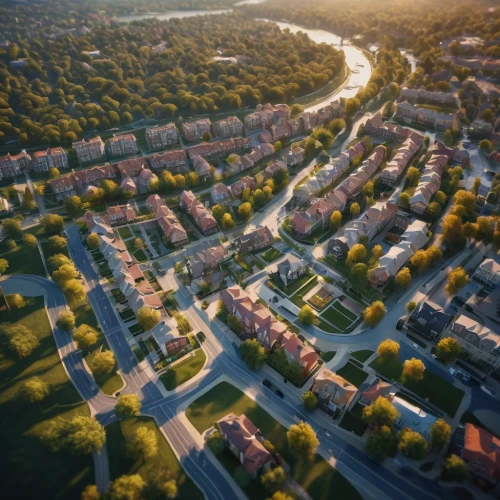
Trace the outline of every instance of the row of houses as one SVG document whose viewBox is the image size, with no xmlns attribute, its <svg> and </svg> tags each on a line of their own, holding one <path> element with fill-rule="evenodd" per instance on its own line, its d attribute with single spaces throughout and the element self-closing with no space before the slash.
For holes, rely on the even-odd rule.
<svg viewBox="0 0 500 500">
<path fill-rule="evenodd" d="M 429 91 L 424 88 L 418 89 L 411 89 L 406 87 L 401 90 L 399 98 L 400 101 L 407 101 L 410 103 L 435 104 L 448 105 L 457 105 L 457 100 L 453 93 L 445 92 L 435 92 Z"/>
<path fill-rule="evenodd" d="M 295 235 L 301 237 L 309 235 L 319 226 L 325 227 L 329 222 L 331 214 L 336 210 L 343 211 L 349 201 L 357 197 L 361 192 L 363 187 L 366 183 L 376 172 L 384 160 L 386 151 L 384 146 L 377 146 L 369 158 L 364 161 L 359 168 L 333 190 L 329 192 L 322 198 L 313 200 L 309 207 L 304 211 L 294 210 L 290 218 L 290 225 Z"/>
<path fill-rule="evenodd" d="M 200 250 L 195 250 L 189 257 L 187 264 L 187 269 L 192 279 L 196 279 L 214 273 L 219 270 L 220 265 L 226 260 L 228 259 L 229 253 L 227 249 L 222 244 L 218 244 L 208 248 L 204 248 Z"/>
<path fill-rule="evenodd" d="M 431 128 L 436 131 L 443 132 L 447 130 L 460 130 L 460 112 L 458 111 L 452 114 L 438 112 L 432 109 L 424 108 L 418 108 L 406 101 L 397 104 L 397 108 L 395 118 L 407 123 L 415 123 L 426 128 Z"/>
<path fill-rule="evenodd" d="M 180 196 L 180 205 L 183 210 L 190 215 L 201 231 L 204 235 L 208 235 L 218 231 L 217 223 L 212 215 L 191 191 L 184 190 Z"/>
<path fill-rule="evenodd" d="M 253 149 L 250 153 L 240 156 L 236 154 L 233 154 L 229 157 L 224 170 L 230 175 L 234 175 L 235 174 L 251 168 L 257 163 L 262 160 L 268 158 L 274 154 L 274 148 L 272 144 L 268 143 L 263 143 Z"/>
<path fill-rule="evenodd" d="M 416 143 L 420 142 L 420 134 L 410 129 L 394 123 L 388 122 L 384 122 L 380 113 L 378 113 L 367 120 L 364 125 L 365 131 L 370 136 L 375 137 L 384 141 L 393 142 L 403 142 L 410 138 Z"/>
<path fill-rule="evenodd" d="M 222 303 L 226 306 L 229 313 L 235 316 L 243 324 L 244 330 L 243 335 L 249 338 L 255 338 L 266 348 L 270 350 L 276 348 L 283 350 L 286 354 L 289 362 L 296 363 L 301 367 L 303 377 L 307 376 L 318 364 L 320 358 L 314 350 L 305 344 L 294 334 L 288 331 L 286 325 L 275 318 L 268 308 L 253 302 L 247 293 L 238 286 L 233 286 L 221 291 L 220 296 Z"/>
</svg>

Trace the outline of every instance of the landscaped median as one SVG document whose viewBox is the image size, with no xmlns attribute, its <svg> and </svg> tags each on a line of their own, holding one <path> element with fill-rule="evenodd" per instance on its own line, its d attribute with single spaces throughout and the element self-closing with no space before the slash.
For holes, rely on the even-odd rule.
<svg viewBox="0 0 500 500">
<path fill-rule="evenodd" d="M 237 416 L 245 414 L 275 448 L 276 450 L 291 467 L 290 476 L 315 500 L 328 500 L 332 498 L 353 499 L 361 499 L 360 495 L 350 483 L 322 457 L 316 453 L 311 459 L 304 458 L 299 459 L 292 455 L 289 448 L 287 437 L 287 429 L 251 399 L 234 386 L 226 382 L 222 382 L 193 402 L 186 410 L 186 416 L 200 434 L 213 426 L 214 422 L 231 413 Z M 263 488 L 256 478 L 244 490 L 251 500 L 260 500 L 264 497 L 262 493 Z M 227 453 L 222 453 L 221 463 L 231 474 L 237 464 L 237 458 Z"/>
</svg>

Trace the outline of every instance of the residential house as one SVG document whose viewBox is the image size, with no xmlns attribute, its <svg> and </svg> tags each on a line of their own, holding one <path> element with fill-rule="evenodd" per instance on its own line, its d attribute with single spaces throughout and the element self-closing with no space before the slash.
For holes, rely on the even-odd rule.
<svg viewBox="0 0 500 500">
<path fill-rule="evenodd" d="M 179 143 L 179 132 L 174 122 L 172 122 L 165 125 L 153 128 L 147 128 L 145 134 L 146 140 L 148 144 L 149 149 L 155 149 Z"/>
<path fill-rule="evenodd" d="M 70 175 L 74 180 L 77 189 L 80 194 L 90 185 L 94 185 L 97 186 L 102 180 L 111 179 L 115 179 L 117 175 L 114 166 L 106 162 L 104 165 L 90 168 L 74 172 Z"/>
<path fill-rule="evenodd" d="M 412 138 L 408 138 L 397 152 L 393 159 L 387 164 L 380 177 L 383 182 L 387 185 L 393 187 L 395 186 L 398 180 L 420 148 L 422 143 L 415 143 Z"/>
<path fill-rule="evenodd" d="M 318 408 L 332 416 L 337 410 L 341 410 L 349 405 L 350 402 L 357 392 L 357 388 L 342 377 L 325 368 L 325 369 L 316 376 L 310 390 L 315 394 L 318 400 Z"/>
<path fill-rule="evenodd" d="M 3 196 L 0 195 L 0 211 L 1 213 L 10 212 L 12 209 L 12 207 L 8 200 Z"/>
<path fill-rule="evenodd" d="M 188 163 L 185 151 L 182 149 L 169 151 L 161 153 L 155 153 L 149 157 L 149 161 L 152 170 L 156 171 L 167 170 L 174 174 L 182 173 L 183 174 L 189 170 Z"/>
<path fill-rule="evenodd" d="M 75 179 L 73 175 L 67 175 L 65 176 L 61 176 L 57 178 L 49 180 L 48 183 L 53 193 L 57 195 L 57 198 L 60 199 L 67 197 L 72 196 L 76 194 L 77 184 Z"/>
<path fill-rule="evenodd" d="M 131 177 L 125 177 L 121 183 L 120 188 L 122 192 L 128 192 L 132 193 L 132 197 L 133 196 L 137 195 L 138 192 L 136 183 L 134 181 Z"/>
<path fill-rule="evenodd" d="M 189 238 L 186 231 L 179 221 L 177 217 L 157 194 L 152 194 L 146 200 L 146 206 L 150 208 L 155 214 L 157 221 L 163 232 L 167 241 L 171 243 L 176 248 L 189 243 Z"/>
<path fill-rule="evenodd" d="M 452 319 L 450 315 L 445 313 L 441 310 L 433 307 L 427 302 L 420 302 L 411 314 L 408 321 L 408 329 L 430 340 L 435 340 L 440 337 Z"/>
<path fill-rule="evenodd" d="M 277 273 L 284 285 L 288 286 L 298 279 L 300 277 L 307 273 L 309 269 L 308 265 L 305 261 L 301 260 L 293 260 L 291 263 L 289 259 L 287 259 L 277 265 Z"/>
<path fill-rule="evenodd" d="M 317 199 L 304 211 L 294 210 L 290 218 L 290 226 L 297 237 L 305 237 L 311 234 L 319 226 L 324 227 L 329 224 L 330 216 L 336 208 L 333 204 L 324 199 Z"/>
<path fill-rule="evenodd" d="M 271 246 L 274 244 L 274 237 L 266 225 L 236 238 L 233 242 L 233 246 L 240 255 L 245 255 L 252 252 L 258 251 Z"/>
<path fill-rule="evenodd" d="M 288 167 L 292 167 L 301 163 L 304 159 L 304 149 L 299 147 L 294 147 L 296 148 L 291 148 L 288 152 L 286 158 L 286 162 Z"/>
<path fill-rule="evenodd" d="M 244 121 L 245 126 L 248 130 L 267 129 L 281 121 L 288 121 L 290 112 L 289 107 L 285 104 L 270 105 L 269 103 L 264 105 L 261 104 L 257 105 L 255 112 L 245 116 Z"/>
<path fill-rule="evenodd" d="M 234 136 L 242 135 L 244 130 L 244 126 L 242 122 L 235 116 L 228 116 L 227 118 L 217 121 L 213 123 L 213 131 L 215 136 L 219 138 L 228 138 Z"/>
<path fill-rule="evenodd" d="M 416 123 L 425 127 L 431 128 L 437 131 L 443 132 L 447 130 L 460 130 L 459 112 L 452 114 L 438 112 L 432 109 L 414 107 L 413 105 L 405 101 L 398 104 L 395 118 L 407 123 Z"/>
<path fill-rule="evenodd" d="M 453 106 L 457 104 L 457 100 L 453 93 L 445 92 L 434 92 L 423 89 L 411 89 L 404 87 L 401 91 L 399 98 L 400 101 L 407 101 L 411 103 L 432 104 L 449 106 Z"/>
<path fill-rule="evenodd" d="M 189 213 L 204 235 L 212 234 L 217 231 L 217 223 L 214 218 L 210 213 L 191 191 L 183 191 L 180 196 L 180 206 L 188 213 Z"/>
<path fill-rule="evenodd" d="M 109 221 L 103 217 L 98 216 L 90 211 L 86 211 L 83 217 L 87 227 L 89 231 L 95 233 L 99 235 L 105 235 L 109 237 L 115 237 L 112 228 L 108 225 Z"/>
<path fill-rule="evenodd" d="M 143 170 L 147 168 L 146 159 L 141 157 L 142 158 L 131 158 L 126 160 L 120 161 L 117 165 L 119 171 L 122 178 L 127 177 L 138 177 Z"/>
<path fill-rule="evenodd" d="M 11 178 L 21 174 L 24 170 L 30 166 L 32 160 L 30 155 L 24 150 L 16 155 L 12 155 L 8 152 L 7 155 L 0 157 L 0 180 Z"/>
<path fill-rule="evenodd" d="M 202 183 L 206 181 L 211 178 L 212 174 L 211 167 L 207 160 L 200 156 L 195 156 L 193 159 L 193 164 L 195 172 L 199 175 L 199 179 Z"/>
<path fill-rule="evenodd" d="M 477 139 L 489 139 L 493 131 L 493 127 L 492 124 L 483 120 L 474 120 L 469 126 L 469 134 L 472 138 Z"/>
<path fill-rule="evenodd" d="M 254 177 L 245 176 L 238 181 L 232 184 L 229 188 L 231 192 L 231 197 L 235 198 L 239 197 L 246 188 L 253 190 L 255 190 L 257 183 Z"/>
<path fill-rule="evenodd" d="M 206 142 L 187 148 L 187 153 L 190 159 L 194 159 L 195 156 L 201 156 L 208 160 L 221 160 L 231 154 L 245 152 L 251 148 L 251 137 L 234 137 L 232 138 L 220 141 Z"/>
<path fill-rule="evenodd" d="M 266 448 L 263 444 L 264 438 L 259 430 L 245 414 L 238 416 L 231 413 L 216 422 L 216 426 L 219 431 L 224 437 L 232 453 L 236 456 L 246 472 L 249 476 L 254 477 L 270 468 L 274 461 L 274 457 Z"/>
<path fill-rule="evenodd" d="M 99 237 L 99 250 L 104 256 L 106 260 L 109 260 L 113 255 L 120 254 L 120 259 L 128 265 L 132 265 L 133 260 L 128 251 L 124 242 L 120 238 L 116 238 L 113 233 L 112 237 L 108 234 L 101 234 Z"/>
<path fill-rule="evenodd" d="M 318 366 L 320 358 L 318 354 L 310 347 L 301 341 L 296 334 L 286 331 L 283 335 L 280 349 L 284 351 L 290 363 L 297 363 L 301 368 L 302 376 L 306 377 Z"/>
<path fill-rule="evenodd" d="M 205 118 L 206 119 L 201 119 L 191 122 L 182 122 L 181 127 L 182 134 L 185 140 L 191 142 L 199 141 L 203 139 L 204 134 L 210 134 L 211 127 L 211 123 L 209 119 Z"/>
<path fill-rule="evenodd" d="M 156 174 L 150 170 L 145 168 L 140 171 L 138 178 L 137 184 L 141 192 L 145 193 L 150 191 L 152 185 L 157 184 L 158 178 Z"/>
<path fill-rule="evenodd" d="M 464 358 L 471 361 L 477 366 L 481 366 L 486 370 L 500 368 L 500 335 L 492 331 L 486 326 L 481 324 L 476 320 L 468 316 L 461 314 L 452 324 L 447 334 L 458 342 L 462 348 L 462 354 Z"/>
<path fill-rule="evenodd" d="M 225 184 L 221 183 L 217 183 L 210 189 L 210 193 L 211 199 L 213 204 L 223 203 L 231 199 L 231 192 L 229 188 Z"/>
<path fill-rule="evenodd" d="M 68 156 L 62 147 L 58 147 L 54 148 L 49 148 L 45 151 L 38 151 L 34 153 L 31 168 L 36 172 L 48 172 L 49 168 L 65 169 L 69 168 L 68 161 Z"/>
<path fill-rule="evenodd" d="M 128 203 L 127 205 L 121 205 L 108 207 L 107 214 L 110 225 L 114 225 L 123 224 L 135 221 L 135 215 L 134 211 Z"/>
<path fill-rule="evenodd" d="M 193 280 L 194 279 L 204 275 L 212 273 L 218 269 L 220 265 L 228 256 L 228 251 L 224 246 L 220 245 L 193 252 L 195 253 L 188 258 L 187 267 Z"/>
<path fill-rule="evenodd" d="M 188 352 L 190 348 L 190 343 L 188 337 L 184 335 L 178 335 L 174 333 L 166 321 L 161 321 L 150 330 L 148 335 L 151 335 L 155 340 L 166 357 L 176 356 L 184 351 Z"/>
<path fill-rule="evenodd" d="M 138 149 L 136 139 L 134 135 L 129 133 L 129 134 L 118 135 L 114 136 L 106 141 L 111 154 L 111 155 L 116 156 L 130 155 L 138 153 Z"/>
<path fill-rule="evenodd" d="M 483 260 L 474 273 L 472 277 L 474 280 L 487 285 L 491 287 L 496 288 L 500 283 L 500 264 L 495 260 L 491 258 Z"/>
<path fill-rule="evenodd" d="M 79 162 L 82 165 L 96 161 L 102 160 L 105 156 L 105 144 L 102 140 L 100 136 L 89 139 L 83 139 L 72 143 L 72 147 L 76 151 Z"/>
<path fill-rule="evenodd" d="M 360 394 L 359 403 L 364 406 L 370 405 L 378 399 L 378 397 L 383 397 L 392 400 L 395 393 L 395 389 L 393 385 L 382 380 L 376 377 L 371 384 Z"/>
</svg>

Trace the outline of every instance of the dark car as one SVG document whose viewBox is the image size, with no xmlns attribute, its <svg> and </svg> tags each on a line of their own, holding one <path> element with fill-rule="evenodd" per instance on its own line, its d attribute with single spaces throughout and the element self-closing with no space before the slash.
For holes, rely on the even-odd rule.
<svg viewBox="0 0 500 500">
<path fill-rule="evenodd" d="M 404 319 L 399 319 L 396 325 L 396 329 L 398 330 L 402 330 L 403 328 L 404 323 Z"/>
<path fill-rule="evenodd" d="M 268 379 L 264 379 L 262 382 L 263 385 L 268 388 L 271 389 L 272 385 L 270 381 Z"/>
<path fill-rule="evenodd" d="M 276 392 L 276 395 L 282 399 L 284 399 L 284 395 L 281 390 L 277 389 L 276 388 L 275 394 Z"/>
</svg>

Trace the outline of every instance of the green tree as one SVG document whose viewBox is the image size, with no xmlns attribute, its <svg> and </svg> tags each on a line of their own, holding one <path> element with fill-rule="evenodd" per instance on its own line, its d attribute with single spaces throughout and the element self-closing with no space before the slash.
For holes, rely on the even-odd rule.
<svg viewBox="0 0 500 500">
<path fill-rule="evenodd" d="M 8 305 L 12 310 L 17 310 L 22 308 L 26 306 L 26 302 L 24 298 L 21 294 L 17 293 L 13 294 L 9 294 L 5 297 Z"/>
<path fill-rule="evenodd" d="M 434 197 L 434 201 L 438 202 L 441 206 L 444 206 L 445 205 L 447 201 L 447 197 L 445 193 L 444 192 L 439 190 L 440 191 L 437 191 Z"/>
<path fill-rule="evenodd" d="M 423 362 L 419 359 L 415 358 L 411 358 L 410 360 L 405 360 L 403 364 L 402 378 L 405 382 L 407 380 L 411 380 L 417 382 L 423 379 L 425 370 L 425 366 Z"/>
<path fill-rule="evenodd" d="M 447 443 L 450 441 L 452 431 L 450 425 L 440 417 L 430 428 L 431 444 L 439 450 Z"/>
<path fill-rule="evenodd" d="M 479 146 L 480 149 L 486 151 L 490 151 L 492 147 L 492 143 L 488 139 L 484 139 L 480 141 Z"/>
<path fill-rule="evenodd" d="M 418 183 L 421 176 L 421 174 L 420 170 L 412 166 L 408 169 L 407 177 L 410 186 L 416 186 Z"/>
<path fill-rule="evenodd" d="M 409 260 L 410 265 L 418 269 L 419 274 L 421 274 L 430 266 L 429 254 L 424 250 L 421 249 L 416 251 L 414 255 Z"/>
<path fill-rule="evenodd" d="M 407 428 L 401 431 L 400 436 L 398 447 L 400 450 L 407 458 L 420 460 L 424 458 L 427 454 L 428 450 L 428 444 L 424 437 L 419 433 L 415 431 L 411 430 L 411 428 Z"/>
<path fill-rule="evenodd" d="M 349 275 L 350 280 L 353 285 L 359 288 L 363 288 L 367 284 L 368 276 L 368 269 L 365 263 L 357 263 L 352 266 Z"/>
<path fill-rule="evenodd" d="M 42 401 L 47 397 L 50 391 L 49 387 L 47 383 L 41 379 L 37 377 L 32 377 L 26 381 L 23 385 L 22 390 L 22 394 L 25 399 L 32 403 L 38 403 Z"/>
<path fill-rule="evenodd" d="M 59 328 L 69 331 L 73 330 L 75 327 L 75 316 L 72 311 L 67 310 L 69 311 L 63 311 L 60 315 L 57 324 Z"/>
<path fill-rule="evenodd" d="M 142 406 L 138 396 L 135 394 L 123 394 L 118 397 L 118 400 L 115 406 L 115 410 L 117 414 L 120 418 L 126 418 L 139 415 Z"/>
<path fill-rule="evenodd" d="M 34 200 L 33 195 L 30 190 L 28 186 L 27 185 L 24 192 L 23 201 L 23 207 L 26 209 L 30 210 L 36 207 L 36 204 Z"/>
<path fill-rule="evenodd" d="M 399 356 L 400 344 L 390 339 L 386 339 L 380 343 L 377 349 L 377 354 L 380 359 L 385 363 L 392 362 L 396 362 Z"/>
<path fill-rule="evenodd" d="M 143 493 L 146 487 L 146 483 L 139 474 L 135 474 L 131 475 L 123 475 L 112 482 L 109 492 L 110 496 L 110 500 L 142 500 L 144 497 Z"/>
<path fill-rule="evenodd" d="M 24 358 L 30 355 L 39 345 L 39 340 L 33 333 L 33 332 L 23 325 L 17 324 L 9 325 L 8 323 L 1 326 L 0 331 L 2 335 L 6 339 L 9 350 L 15 354 L 20 358 Z"/>
<path fill-rule="evenodd" d="M 243 202 L 238 208 L 238 212 L 241 217 L 245 220 L 247 220 L 250 218 L 252 211 L 252 205 L 248 202 Z"/>
<path fill-rule="evenodd" d="M 383 250 L 382 246 L 378 244 L 373 247 L 371 251 L 372 257 L 377 260 L 383 255 Z"/>
<path fill-rule="evenodd" d="M 98 490 L 97 489 L 96 485 L 87 485 L 83 491 L 82 492 L 81 496 L 81 500 L 100 500 L 101 496 Z"/>
<path fill-rule="evenodd" d="M 47 259 L 48 269 L 52 272 L 60 267 L 64 265 L 70 265 L 74 264 L 72 262 L 66 255 L 62 254 L 55 254 Z"/>
<path fill-rule="evenodd" d="M 111 350 L 107 350 L 96 353 L 92 361 L 93 369 L 93 373 L 100 375 L 108 374 L 112 372 L 115 366 L 115 358 L 113 353 Z"/>
<path fill-rule="evenodd" d="M 229 327 L 232 331 L 238 335 L 240 335 L 244 330 L 244 325 L 236 316 L 229 314 L 227 316 L 227 323 Z"/>
<path fill-rule="evenodd" d="M 359 215 L 360 213 L 360 207 L 358 203 L 352 203 L 350 207 L 350 214 L 353 218 Z"/>
<path fill-rule="evenodd" d="M 221 221 L 221 225 L 224 230 L 229 230 L 235 227 L 235 223 L 230 213 L 225 213 L 222 217 Z"/>
<path fill-rule="evenodd" d="M 239 487 L 243 489 L 245 488 L 250 484 L 251 480 L 250 476 L 248 474 L 243 467 L 244 466 L 239 465 L 234 471 L 233 474 L 233 478 L 236 483 Z"/>
<path fill-rule="evenodd" d="M 55 252 L 59 252 L 64 251 L 67 247 L 67 240 L 64 236 L 55 235 L 48 238 L 48 242 L 51 249 Z"/>
<path fill-rule="evenodd" d="M 389 426 L 384 425 L 379 428 L 375 429 L 369 436 L 366 442 L 366 447 L 368 456 L 378 462 L 382 462 L 385 457 L 395 455 L 398 448 L 397 441 Z"/>
<path fill-rule="evenodd" d="M 147 306 L 142 306 L 138 311 L 136 315 L 137 320 L 140 325 L 144 329 L 142 330 L 146 331 L 150 330 L 159 323 L 161 316 L 160 312 Z"/>
<path fill-rule="evenodd" d="M 454 201 L 455 205 L 463 205 L 466 210 L 468 214 L 473 214 L 475 210 L 477 198 L 472 192 L 467 191 L 463 190 L 458 190 L 455 194 L 453 201 Z"/>
<path fill-rule="evenodd" d="M 409 301 L 406 305 L 405 307 L 408 313 L 411 314 L 415 309 L 417 305 L 417 303 L 413 301 Z"/>
<path fill-rule="evenodd" d="M 142 458 L 144 461 L 157 455 L 158 453 L 158 442 L 156 434 L 154 430 L 143 426 L 140 426 L 135 432 L 132 438 L 128 444 L 127 449 L 131 455 Z"/>
<path fill-rule="evenodd" d="M 330 227 L 331 227 L 337 230 L 339 229 L 342 221 L 342 215 L 340 211 L 336 210 L 332 214 L 330 218 Z"/>
<path fill-rule="evenodd" d="M 75 279 L 70 280 L 65 282 L 63 286 L 63 291 L 67 299 L 70 306 L 73 307 L 86 299 L 86 293 L 81 282 Z"/>
<path fill-rule="evenodd" d="M 444 479 L 450 481 L 463 482 L 467 479 L 468 473 L 467 465 L 465 463 L 462 458 L 456 455 L 452 454 L 446 459 L 443 470 Z"/>
<path fill-rule="evenodd" d="M 447 241 L 453 242 L 459 240 L 462 236 L 462 223 L 460 218 L 453 214 L 449 214 L 444 217 L 442 223 L 443 234 L 443 238 Z"/>
<path fill-rule="evenodd" d="M 2 225 L 3 231 L 6 237 L 11 238 L 16 238 L 20 235 L 21 231 L 21 221 L 16 218 L 9 218 L 3 220 Z"/>
<path fill-rule="evenodd" d="M 216 455 L 220 455 L 225 449 L 227 445 L 224 436 L 218 431 L 213 431 L 210 435 L 206 442 L 211 451 Z"/>
<path fill-rule="evenodd" d="M 380 395 L 377 400 L 364 408 L 363 407 L 362 418 L 367 424 L 373 427 L 380 427 L 385 426 L 392 428 L 393 424 L 398 418 L 400 414 L 390 401 Z"/>
<path fill-rule="evenodd" d="M 64 198 L 64 207 L 70 216 L 74 217 L 79 216 L 83 213 L 84 205 L 80 197 L 75 195 Z"/>
<path fill-rule="evenodd" d="M 274 143 L 274 153 L 279 154 L 282 150 L 282 144 L 279 140 Z"/>
<path fill-rule="evenodd" d="M 395 280 L 398 285 L 399 286 L 403 288 L 407 288 L 409 285 L 412 279 L 410 269 L 406 267 L 403 267 L 396 275 Z"/>
<path fill-rule="evenodd" d="M 18 246 L 16 242 L 14 240 L 10 239 L 6 241 L 7 246 L 9 250 L 14 250 Z"/>
<path fill-rule="evenodd" d="M 461 351 L 461 346 L 454 338 L 450 337 L 445 337 L 440 340 L 436 346 L 436 354 L 438 358 L 442 361 L 446 363 L 453 362 L 457 359 Z"/>
<path fill-rule="evenodd" d="M 304 111 L 304 107 L 301 105 L 297 103 L 294 103 L 290 108 L 290 117 L 293 118 L 303 113 Z"/>
<path fill-rule="evenodd" d="M 274 468 L 269 468 L 261 477 L 261 482 L 264 487 L 268 490 L 272 492 L 276 491 L 281 487 L 284 482 L 286 478 L 286 473 L 283 467 L 279 466 Z"/>
<path fill-rule="evenodd" d="M 467 222 L 463 225 L 462 232 L 464 237 L 467 238 L 476 238 L 477 234 L 478 234 L 479 228 L 477 224 L 475 223 Z"/>
<path fill-rule="evenodd" d="M 52 179 L 56 178 L 60 176 L 60 172 L 57 168 L 53 167 L 50 167 L 48 173 L 49 173 L 49 177 Z"/>
<path fill-rule="evenodd" d="M 346 265 L 350 266 L 360 262 L 366 259 L 367 255 L 366 247 L 360 243 L 353 245 L 351 249 L 347 252 Z"/>
<path fill-rule="evenodd" d="M 52 278 L 59 286 L 64 287 L 64 284 L 71 280 L 76 280 L 74 279 L 78 276 L 78 272 L 75 267 L 71 264 L 65 264 L 60 267 L 52 273 Z"/>
<path fill-rule="evenodd" d="M 215 219 L 219 224 L 221 221 L 223 216 L 226 212 L 225 208 L 221 205 L 217 204 L 212 207 L 212 214 Z"/>
<path fill-rule="evenodd" d="M 453 144 L 453 140 L 454 140 L 451 130 L 447 129 L 444 134 L 443 138 L 444 142 L 445 145 L 449 147 Z"/>
<path fill-rule="evenodd" d="M 6 273 L 5 272 L 9 266 L 9 264 L 7 260 L 3 258 L 0 258 L 0 274 Z"/>
<path fill-rule="evenodd" d="M 402 208 L 407 209 L 409 208 L 410 199 L 411 199 L 410 195 L 408 193 L 404 192 L 402 192 L 399 196 L 398 198 L 399 204 Z"/>
<path fill-rule="evenodd" d="M 306 304 L 301 308 L 301 309 L 298 315 L 298 318 L 299 322 L 303 324 L 308 326 L 313 325 L 316 317 L 311 308 Z"/>
<path fill-rule="evenodd" d="M 98 248 L 99 246 L 99 236 L 95 233 L 90 233 L 87 238 L 87 244 L 89 249 L 93 250 Z"/>
<path fill-rule="evenodd" d="M 447 282 L 445 289 L 448 295 L 453 296 L 462 288 L 469 282 L 469 278 L 465 270 L 461 267 L 457 267 L 451 271 L 448 275 Z"/>
<path fill-rule="evenodd" d="M 91 346 L 96 344 L 98 340 L 98 333 L 95 329 L 90 326 L 86 324 L 82 324 L 77 328 L 73 334 L 73 340 L 77 343 L 77 347 L 82 350 L 88 350 Z"/>
<path fill-rule="evenodd" d="M 374 327 L 382 320 L 386 313 L 386 309 L 382 301 L 374 301 L 371 305 L 366 308 L 365 309 L 363 314 L 364 320 L 369 326 Z"/>
<path fill-rule="evenodd" d="M 314 393 L 310 391 L 306 391 L 302 396 L 302 397 L 304 404 L 308 410 L 313 410 L 317 407 L 318 403 L 318 399 Z"/>
<path fill-rule="evenodd" d="M 52 234 L 61 232 L 64 226 L 64 221 L 62 217 L 58 215 L 54 214 L 48 214 L 43 216 L 40 220 L 40 222 L 46 234 Z"/>
<path fill-rule="evenodd" d="M 277 169 L 273 173 L 272 177 L 274 188 L 274 193 L 279 192 L 283 190 L 287 186 L 289 182 L 289 174 L 287 169 L 282 167 Z"/>
<path fill-rule="evenodd" d="M 298 424 L 293 424 L 287 432 L 287 439 L 290 452 L 293 455 L 298 458 L 309 458 L 314 455 L 319 444 L 316 434 L 310 425 L 302 421 Z"/>
<path fill-rule="evenodd" d="M 250 369 L 255 370 L 260 368 L 264 365 L 268 355 L 267 350 L 261 345 L 257 339 L 248 339 L 241 343 L 240 348 L 241 356 L 243 360 L 247 365 Z"/>
</svg>

